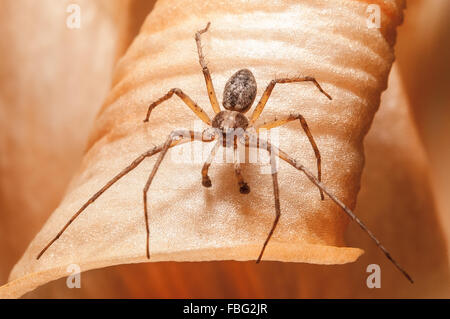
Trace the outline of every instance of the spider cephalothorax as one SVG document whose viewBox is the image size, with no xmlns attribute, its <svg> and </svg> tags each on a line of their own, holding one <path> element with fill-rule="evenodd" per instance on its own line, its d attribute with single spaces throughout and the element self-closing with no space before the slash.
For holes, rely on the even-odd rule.
<svg viewBox="0 0 450 319">
<path fill-rule="evenodd" d="M 234 140 L 234 136 L 238 137 L 242 137 L 249 124 L 247 117 L 243 114 L 239 112 L 235 111 L 221 111 L 213 118 L 212 123 L 213 128 L 217 129 L 217 133 L 221 134 L 222 139 L 224 147 L 229 147 L 233 145 L 232 143 Z"/>
<path fill-rule="evenodd" d="M 239 143 L 249 148 L 254 147 L 266 150 L 270 154 L 275 205 L 275 219 L 258 257 L 257 262 L 261 260 L 265 249 L 277 225 L 281 214 L 279 197 L 278 176 L 275 166 L 275 156 L 277 156 L 298 170 L 304 173 L 307 177 L 319 190 L 322 201 L 325 194 L 362 228 L 408 280 L 412 281 L 411 277 L 403 270 L 376 238 L 348 207 L 324 186 L 321 181 L 321 155 L 305 119 L 301 114 L 290 114 L 279 119 L 258 126 L 254 125 L 262 112 L 276 84 L 287 83 L 312 82 L 328 99 L 332 99 L 330 95 L 324 91 L 315 78 L 310 76 L 273 79 L 268 85 L 261 97 L 252 114 L 249 118 L 244 115 L 251 107 L 255 99 L 257 90 L 256 81 L 251 71 L 247 69 L 238 70 L 226 83 L 223 95 L 223 106 L 226 110 L 221 110 L 217 99 L 209 70 L 204 60 L 201 43 L 201 35 L 208 30 L 210 22 L 205 29 L 198 31 L 195 35 L 200 63 L 204 75 L 209 99 L 215 115 L 212 121 L 204 110 L 180 89 L 174 88 L 157 100 L 150 104 L 144 122 L 148 122 L 153 109 L 176 94 L 209 128 L 203 132 L 195 132 L 190 130 L 174 131 L 167 137 L 166 142 L 149 150 L 141 155 L 108 182 L 83 205 L 52 240 L 44 247 L 37 257 L 38 260 L 44 253 L 63 233 L 69 226 L 83 211 L 116 182 L 135 168 L 145 159 L 159 153 L 159 157 L 154 165 L 143 191 L 144 212 L 147 238 L 146 243 L 146 255 L 150 259 L 147 195 L 150 186 L 156 173 L 168 150 L 174 146 L 193 141 L 211 142 L 216 141 L 209 156 L 202 169 L 202 185 L 206 187 L 212 186 L 208 171 L 219 146 L 234 148 L 234 170 L 241 193 L 247 194 L 250 190 L 242 175 L 237 153 L 237 148 Z M 285 152 L 259 137 L 258 130 L 263 129 L 270 129 L 298 120 L 306 134 L 313 149 L 317 160 L 317 177 Z M 250 126 L 255 128 L 255 133 L 249 131 Z"/>
</svg>

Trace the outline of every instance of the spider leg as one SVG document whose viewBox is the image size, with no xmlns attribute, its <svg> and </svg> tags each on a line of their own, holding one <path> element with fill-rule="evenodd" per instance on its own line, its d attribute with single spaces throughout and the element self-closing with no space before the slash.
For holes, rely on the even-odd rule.
<svg viewBox="0 0 450 319">
<path fill-rule="evenodd" d="M 257 260 L 256 263 L 260 262 L 266 247 L 273 234 L 278 223 L 281 215 L 280 204 L 279 193 L 278 176 L 276 166 L 275 156 L 274 152 L 269 152 L 270 154 L 271 172 L 272 177 L 274 194 L 275 208 L 276 216 L 271 229 L 263 245 L 263 247 Z"/>
<path fill-rule="evenodd" d="M 180 89 L 174 88 L 170 90 L 169 89 L 168 93 L 163 96 L 154 102 L 150 104 L 144 122 L 148 122 L 152 111 L 160 104 L 169 99 L 175 94 L 199 117 L 202 121 L 208 125 L 211 125 L 211 120 L 202 108 L 187 95 Z"/>
<path fill-rule="evenodd" d="M 328 99 L 332 100 L 332 98 L 329 94 L 325 92 L 319 84 L 314 77 L 308 76 L 303 77 L 299 77 L 285 78 L 275 79 L 270 82 L 263 94 L 255 109 L 250 118 L 249 124 L 252 126 L 259 117 L 263 110 L 276 84 L 289 83 L 293 83 L 309 81 L 314 83 L 321 93 L 323 93 Z"/>
<path fill-rule="evenodd" d="M 59 239 L 60 237 L 76 218 L 90 205 L 115 183 L 134 169 L 145 159 L 154 155 L 162 151 L 165 144 L 161 144 L 161 145 L 153 147 L 153 148 L 142 154 L 138 157 L 130 164 L 119 173 L 110 180 L 98 191 L 87 200 L 82 206 L 71 218 L 60 231 L 41 251 L 36 258 L 39 259 L 55 241 Z M 187 142 L 190 140 L 185 140 L 183 141 L 178 141 L 171 143 L 170 147 Z"/>
<path fill-rule="evenodd" d="M 325 185 L 316 178 L 313 173 L 312 173 L 302 165 L 296 162 L 297 161 L 283 151 L 274 146 L 269 142 L 261 139 L 257 136 L 246 135 L 245 145 L 251 147 L 255 147 L 255 142 L 250 143 L 248 139 L 257 139 L 256 146 L 266 149 L 270 152 L 275 151 L 280 158 L 298 170 L 303 172 L 312 183 L 319 188 L 336 204 L 354 221 L 359 225 L 361 229 L 365 231 L 385 255 L 402 274 L 413 284 L 413 280 L 411 277 L 399 264 L 391 255 L 388 251 L 368 228 L 346 205 L 327 189 Z"/>
<path fill-rule="evenodd" d="M 196 41 L 200 65 L 201 65 L 206 84 L 207 90 L 211 105 L 213 109 L 216 114 L 220 112 L 220 108 L 215 91 L 210 72 L 206 64 L 202 49 L 201 40 L 201 34 L 207 32 L 210 26 L 210 22 L 208 22 L 207 26 L 203 29 L 196 32 L 195 37 L 195 41 Z"/>
<path fill-rule="evenodd" d="M 149 240 L 150 233 L 149 230 L 148 212 L 147 203 L 147 194 L 154 177 L 160 166 L 167 152 L 174 142 L 178 144 L 180 141 L 176 139 L 182 138 L 180 140 L 187 139 L 191 141 L 197 140 L 204 142 L 210 142 L 214 140 L 215 137 L 205 138 L 202 133 L 192 131 L 182 130 L 180 131 L 173 131 L 168 137 L 166 141 L 163 145 L 158 158 L 155 164 L 143 190 L 143 198 L 144 210 L 146 229 L 146 250 L 147 258 L 150 259 Z"/>
<path fill-rule="evenodd" d="M 283 119 L 276 120 L 262 125 L 256 128 L 257 133 L 261 129 L 266 129 L 270 130 L 271 129 L 285 124 L 292 121 L 299 120 L 303 129 L 307 136 L 312 147 L 314 151 L 317 163 L 318 179 L 321 182 L 321 155 L 316 143 L 312 135 L 307 123 L 305 119 L 302 115 L 298 114 L 292 114 L 287 117 Z M 323 191 L 319 188 L 320 195 L 322 200 L 324 200 L 324 196 Z"/>
<path fill-rule="evenodd" d="M 212 186 L 211 180 L 209 176 L 208 175 L 208 171 L 211 164 L 216 154 L 218 149 L 221 145 L 220 141 L 214 145 L 208 158 L 204 164 L 202 168 L 202 184 L 203 186 L 208 188 Z"/>
<path fill-rule="evenodd" d="M 250 188 L 246 182 L 245 182 L 241 172 L 241 169 L 239 157 L 237 145 L 236 141 L 234 144 L 234 168 L 235 174 L 238 180 L 239 189 L 241 194 L 246 194 L 250 193 Z"/>
</svg>

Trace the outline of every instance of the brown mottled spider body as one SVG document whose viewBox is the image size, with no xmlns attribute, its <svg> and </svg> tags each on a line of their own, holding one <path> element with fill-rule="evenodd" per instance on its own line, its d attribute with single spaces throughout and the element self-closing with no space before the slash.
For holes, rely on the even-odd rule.
<svg viewBox="0 0 450 319">
<path fill-rule="evenodd" d="M 241 137 L 249 126 L 249 122 L 246 116 L 236 111 L 221 111 L 213 118 L 212 123 L 212 127 L 216 129 L 222 135 L 223 141 L 223 146 L 226 147 L 233 145 L 229 143 L 230 138 L 233 138 L 234 136 Z"/>
<path fill-rule="evenodd" d="M 37 256 L 38 260 L 45 252 L 64 232 L 75 219 L 90 205 L 109 188 L 120 179 L 134 169 L 145 159 L 159 153 L 159 157 L 155 163 L 143 191 L 143 203 L 147 238 L 146 245 L 147 258 L 150 258 L 147 194 L 154 177 L 167 152 L 170 148 L 180 144 L 194 141 L 211 142 L 216 141 L 208 158 L 202 167 L 202 185 L 206 187 L 213 186 L 207 172 L 219 147 L 234 147 L 234 169 L 240 192 L 244 194 L 250 193 L 250 188 L 243 178 L 237 154 L 237 147 L 239 143 L 249 148 L 260 148 L 266 150 L 270 155 L 271 172 L 273 185 L 276 215 L 272 226 L 258 257 L 257 262 L 261 260 L 265 249 L 274 232 L 281 214 L 279 197 L 278 176 L 275 166 L 275 157 L 277 156 L 304 174 L 319 190 L 322 201 L 325 194 L 365 231 L 387 257 L 402 273 L 409 281 L 413 282 L 411 278 L 406 272 L 391 256 L 381 243 L 352 211 L 321 183 L 321 155 L 305 119 L 301 114 L 291 114 L 280 119 L 258 126 L 253 126 L 261 114 L 276 84 L 306 82 L 312 82 L 322 94 L 332 101 L 331 96 L 323 90 L 314 77 L 307 76 L 303 77 L 281 78 L 273 80 L 269 83 L 250 117 L 244 115 L 251 107 L 256 98 L 257 88 L 256 81 L 251 71 L 247 69 L 238 70 L 226 83 L 223 95 L 223 107 L 226 109 L 221 111 L 216 95 L 209 70 L 204 60 L 201 44 L 201 35 L 209 29 L 209 22 L 205 29 L 198 31 L 195 35 L 200 63 L 204 76 L 209 99 L 216 116 L 211 120 L 204 110 L 180 89 L 176 88 L 170 90 L 163 96 L 149 105 L 148 111 L 144 122 L 148 122 L 153 109 L 165 101 L 176 95 L 204 122 L 210 127 L 206 131 L 198 132 L 188 130 L 174 131 L 167 137 L 166 142 L 149 150 L 138 157 L 129 165 L 109 181 L 78 210 L 59 232 L 42 250 Z M 316 156 L 317 164 L 317 177 L 285 152 L 259 137 L 259 129 L 270 129 L 298 120 L 307 136 Z M 249 132 L 250 127 L 255 128 L 256 133 Z"/>
</svg>

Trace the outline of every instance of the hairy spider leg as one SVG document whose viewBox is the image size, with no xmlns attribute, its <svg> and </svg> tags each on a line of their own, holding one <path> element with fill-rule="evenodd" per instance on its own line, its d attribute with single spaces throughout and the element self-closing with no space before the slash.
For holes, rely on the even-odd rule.
<svg viewBox="0 0 450 319">
<path fill-rule="evenodd" d="M 281 126 L 287 123 L 292 121 L 299 120 L 303 129 L 307 136 L 312 147 L 314 151 L 317 163 L 318 179 L 320 181 L 322 181 L 321 175 L 321 155 L 319 150 L 307 123 L 305 119 L 302 115 L 298 114 L 290 114 L 289 116 L 283 119 L 279 119 L 269 122 L 257 127 L 256 130 L 258 133 L 260 129 L 265 129 L 269 130 L 276 127 Z M 322 200 L 324 200 L 324 196 L 323 191 L 319 188 L 320 195 Z"/>
<path fill-rule="evenodd" d="M 170 90 L 169 89 L 168 93 L 149 105 L 148 111 L 144 122 L 148 122 L 152 111 L 160 104 L 169 99 L 175 94 L 196 114 L 202 121 L 208 125 L 211 125 L 211 120 L 202 108 L 187 95 L 180 89 L 174 88 Z"/>
<path fill-rule="evenodd" d="M 201 40 L 201 34 L 207 32 L 209 28 L 211 23 L 209 21 L 207 25 L 204 29 L 200 30 L 195 33 L 195 39 L 199 58 L 199 62 L 202 68 L 203 73 L 205 80 L 208 94 L 209 98 L 212 108 L 216 114 L 220 112 L 220 108 L 215 91 L 210 72 L 205 61 L 202 49 Z"/>
<path fill-rule="evenodd" d="M 278 224 L 281 215 L 280 202 L 279 188 L 278 181 L 278 175 L 276 166 L 275 153 L 269 150 L 271 168 L 271 172 L 273 184 L 274 198 L 275 210 L 276 216 L 270 231 L 264 243 L 260 253 L 256 261 L 256 264 L 260 262 L 267 245 L 273 234 Z"/>
<path fill-rule="evenodd" d="M 146 152 L 142 154 L 138 157 L 130 164 L 119 173 L 110 180 L 97 192 L 86 201 L 82 206 L 71 218 L 60 231 L 41 251 L 36 258 L 39 259 L 55 241 L 59 239 L 60 237 L 65 231 L 83 211 L 97 199 L 107 190 L 119 180 L 130 172 L 138 166 L 143 160 L 156 154 L 162 151 L 165 145 L 165 143 L 154 147 Z M 189 139 L 184 139 L 172 142 L 169 147 L 171 147 L 192 141 L 192 135 L 190 135 Z"/>
<path fill-rule="evenodd" d="M 258 147 L 263 148 L 271 152 L 276 151 L 277 156 L 298 170 L 303 172 L 306 176 L 315 186 L 319 188 L 336 204 L 354 221 L 363 229 L 392 263 L 405 277 L 408 280 L 412 283 L 414 282 L 410 275 L 407 273 L 391 255 L 388 251 L 367 227 L 346 205 L 327 189 L 325 185 L 321 182 L 305 167 L 299 163 L 285 152 L 274 146 L 269 142 L 259 138 L 259 136 L 251 136 L 248 133 L 244 142 L 247 147 Z M 256 140 L 256 144 L 254 141 L 250 143 L 249 139 Z"/>
<path fill-rule="evenodd" d="M 156 173 L 167 152 L 173 143 L 179 138 L 186 139 L 189 135 L 190 141 L 199 140 L 197 141 L 208 142 L 214 141 L 215 137 L 211 137 L 210 139 L 205 139 L 202 133 L 197 132 L 189 130 L 180 130 L 171 132 L 163 146 L 158 158 L 147 181 L 143 190 L 143 196 L 144 210 L 146 229 L 146 250 L 147 258 L 150 259 L 149 240 L 150 233 L 149 230 L 148 212 L 147 201 L 147 197 L 148 191 Z"/>
<path fill-rule="evenodd" d="M 308 81 L 313 82 L 320 92 L 324 94 L 328 99 L 332 100 L 332 98 L 329 94 L 325 92 L 319 84 L 314 77 L 308 76 L 303 77 L 299 77 L 285 78 L 275 79 L 271 81 L 265 90 L 261 98 L 256 107 L 249 120 L 249 125 L 253 125 L 259 117 L 263 111 L 266 104 L 276 84 L 291 83 L 303 82 Z"/>
<path fill-rule="evenodd" d="M 211 164 L 217 152 L 218 148 L 222 145 L 222 141 L 218 141 L 213 147 L 209 155 L 202 168 L 202 185 L 205 187 L 211 187 L 212 185 L 210 177 L 208 175 L 208 171 Z"/>
<path fill-rule="evenodd" d="M 244 179 L 241 170 L 240 160 L 239 158 L 237 141 L 236 141 L 235 140 L 234 147 L 234 151 L 233 155 L 234 159 L 234 168 L 235 174 L 238 180 L 239 190 L 241 194 L 246 194 L 250 193 L 250 188 Z M 235 138 L 237 140 L 237 135 Z"/>
</svg>

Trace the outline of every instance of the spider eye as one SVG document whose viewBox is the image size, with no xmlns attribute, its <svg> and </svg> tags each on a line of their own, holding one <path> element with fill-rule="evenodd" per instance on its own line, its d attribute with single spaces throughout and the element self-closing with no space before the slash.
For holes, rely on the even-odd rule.
<svg viewBox="0 0 450 319">
<path fill-rule="evenodd" d="M 235 73 L 227 82 L 224 89 L 223 98 L 223 107 L 228 110 L 232 111 L 245 112 L 251 107 L 255 99 L 257 90 L 257 86 L 255 78 L 250 70 L 246 69 L 242 69 Z"/>
</svg>

